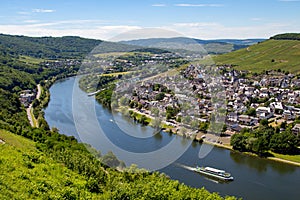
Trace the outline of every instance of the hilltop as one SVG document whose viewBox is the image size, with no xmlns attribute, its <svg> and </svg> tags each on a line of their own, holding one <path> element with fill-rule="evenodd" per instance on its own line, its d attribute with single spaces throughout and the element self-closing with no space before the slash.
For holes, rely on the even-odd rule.
<svg viewBox="0 0 300 200">
<path fill-rule="evenodd" d="M 247 70 L 253 72 L 262 72 L 265 70 L 278 70 L 278 69 L 295 73 L 300 73 L 300 62 L 299 58 L 300 52 L 300 40 L 294 38 L 299 38 L 299 34 L 282 34 L 269 38 L 271 39 L 253 45 L 246 48 L 242 49 L 232 52 L 226 54 L 213 57 L 214 61 L 219 65 L 226 64 L 234 65 L 236 69 L 241 70 Z"/>
<path fill-rule="evenodd" d="M 231 52 L 243 48 L 247 47 L 250 45 L 255 44 L 259 42 L 264 41 L 264 39 L 247 39 L 243 40 L 233 39 L 208 40 L 204 40 L 192 38 L 182 37 L 176 37 L 172 38 L 154 38 L 123 41 L 120 42 L 124 44 L 136 45 L 144 47 L 164 48 L 168 48 L 168 46 L 173 49 L 174 48 L 184 49 L 192 51 L 207 51 L 204 53 L 213 54 L 221 54 Z"/>
<path fill-rule="evenodd" d="M 282 34 L 279 34 L 272 37 L 269 39 L 280 40 L 300 40 L 300 34 L 298 33 L 286 33 Z"/>
<path fill-rule="evenodd" d="M 0 34 L 0 51 L 8 53 L 14 55 L 24 55 L 39 58 L 57 59 L 60 58 L 72 58 L 72 59 L 84 56 L 88 53 L 93 50 L 93 48 L 102 42 L 101 40 L 88 39 L 75 36 L 53 37 L 35 37 L 21 36 Z"/>
</svg>

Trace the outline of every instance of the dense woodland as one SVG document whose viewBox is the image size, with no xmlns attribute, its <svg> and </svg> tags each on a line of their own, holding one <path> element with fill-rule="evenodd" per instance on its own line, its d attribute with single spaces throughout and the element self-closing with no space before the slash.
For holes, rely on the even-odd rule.
<svg viewBox="0 0 300 200">
<path fill-rule="evenodd" d="M 13 55 L 25 55 L 37 58 L 57 59 L 66 58 L 72 59 L 77 58 L 81 58 L 90 52 L 98 45 L 103 41 L 99 41 L 101 40 L 87 39 L 73 36 L 57 37 L 33 37 L 19 36 L 15 36 L 0 34 L 0 49 L 6 49 L 5 53 Z"/>
<path fill-rule="evenodd" d="M 300 40 L 300 34 L 296 33 L 286 33 L 284 34 L 280 34 L 272 37 L 269 39 L 280 40 Z"/>
<path fill-rule="evenodd" d="M 75 57 L 80 59 L 99 41 L 88 40 L 75 37 L 51 38 L 34 38 L 19 36 L 0 35 L 0 104 L 1 108 L 0 115 L 0 147 L 1 151 L 0 160 L 0 199 L 107 199 L 224 199 L 216 193 L 212 194 L 204 189 L 195 189 L 168 178 L 164 175 L 157 173 L 152 173 L 138 169 L 134 166 L 127 168 L 110 151 L 107 155 L 103 155 L 89 146 L 78 142 L 75 138 L 59 134 L 57 130 L 50 130 L 45 120 L 40 122 L 40 128 L 32 128 L 28 121 L 24 107 L 19 103 L 19 91 L 26 89 L 34 89 L 37 83 L 41 83 L 45 91 L 50 87 L 54 77 L 59 78 L 74 73 L 74 69 L 60 68 L 50 69 L 40 65 L 32 57 L 47 59 L 59 58 L 63 59 Z M 41 112 L 36 115 L 43 114 L 41 109 L 50 97 L 46 92 L 40 101 L 34 103 L 35 108 Z M 118 171 L 113 167 L 108 167 L 105 163 L 116 167 L 123 168 L 123 172 Z M 27 56 L 25 61 L 20 57 Z M 230 196 L 225 199 L 236 199 Z"/>
</svg>

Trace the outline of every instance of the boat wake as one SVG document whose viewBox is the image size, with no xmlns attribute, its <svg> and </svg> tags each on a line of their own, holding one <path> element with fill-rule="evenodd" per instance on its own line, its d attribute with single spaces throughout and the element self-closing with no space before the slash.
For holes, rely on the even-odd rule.
<svg viewBox="0 0 300 200">
<path fill-rule="evenodd" d="M 190 171 L 196 171 L 196 168 L 188 166 L 181 164 L 177 163 L 174 165 L 176 165 L 182 168 L 186 169 Z"/>
<path fill-rule="evenodd" d="M 182 164 L 176 163 L 175 165 L 179 166 L 180 167 L 188 170 L 191 171 L 195 172 L 196 170 L 196 168 L 188 166 Z M 219 184 L 220 182 L 216 180 L 206 177 L 205 178 L 206 180 Z"/>
</svg>

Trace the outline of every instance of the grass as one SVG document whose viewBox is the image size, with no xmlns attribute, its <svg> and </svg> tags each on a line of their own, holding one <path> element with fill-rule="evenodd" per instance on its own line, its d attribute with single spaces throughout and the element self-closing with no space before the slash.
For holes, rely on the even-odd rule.
<svg viewBox="0 0 300 200">
<path fill-rule="evenodd" d="M 164 123 L 160 126 L 162 126 L 162 128 L 167 129 L 173 129 L 174 127 L 170 125 L 168 125 Z"/>
<path fill-rule="evenodd" d="M 277 158 L 278 158 L 294 162 L 300 163 L 300 155 L 285 155 L 272 152 L 272 153 L 276 159 Z"/>
<path fill-rule="evenodd" d="M 133 117 L 134 115 L 137 120 L 141 120 L 142 116 L 143 116 L 147 117 L 145 119 L 147 120 L 145 120 L 149 125 L 151 121 L 151 118 L 148 117 L 144 114 L 139 113 L 135 112 L 134 111 Z"/>
<path fill-rule="evenodd" d="M 45 61 L 45 59 L 36 58 L 28 56 L 20 56 L 19 60 L 28 64 L 32 64 L 36 65 L 40 63 Z"/>
<path fill-rule="evenodd" d="M 109 53 L 104 53 L 94 54 L 93 56 L 100 58 L 104 58 L 116 56 L 131 56 L 135 54 L 135 52 L 107 52 Z"/>
<path fill-rule="evenodd" d="M 236 51 L 229 53 L 213 57 L 214 61 L 218 64 L 228 64 L 237 65 L 235 69 L 242 70 L 247 70 L 253 72 L 261 72 L 264 70 L 275 70 L 279 69 L 290 72 L 295 73 L 300 73 L 300 58 L 299 60 L 300 52 L 300 41 L 292 40 L 268 40 L 263 42 L 253 45 L 247 48 Z"/>
<path fill-rule="evenodd" d="M 35 143 L 31 141 L 22 137 L 16 135 L 9 132 L 8 131 L 0 130 L 0 138 L 5 141 L 5 144 L 16 147 L 18 149 L 29 151 L 35 150 L 34 144 Z"/>
<path fill-rule="evenodd" d="M 29 140 L 0 129 L 0 138 L 5 141 L 5 144 L 0 144 L 0 192 L 0 199 L 80 199 L 78 198 L 97 199 L 94 194 L 92 194 L 85 189 L 87 182 L 84 177 L 68 169 L 61 164 L 56 162 L 49 158 L 43 153 L 38 151 L 35 146 L 35 143 Z"/>
<path fill-rule="evenodd" d="M 116 72 L 116 73 L 102 74 L 99 76 L 113 76 L 124 75 L 129 73 L 131 72 Z"/>
</svg>

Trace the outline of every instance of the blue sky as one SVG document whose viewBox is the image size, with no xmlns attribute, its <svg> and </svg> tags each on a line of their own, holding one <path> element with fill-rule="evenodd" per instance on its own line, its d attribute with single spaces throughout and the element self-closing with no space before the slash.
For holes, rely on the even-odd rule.
<svg viewBox="0 0 300 200">
<path fill-rule="evenodd" d="M 176 31 L 186 36 L 204 39 L 237 38 L 267 38 L 278 33 L 289 32 L 300 32 L 300 0 L 86 0 L 82 1 L 76 0 L 0 0 L 0 33 L 28 35 L 31 36 L 52 36 L 75 35 L 91 38 L 104 39 L 108 39 L 123 32 L 143 28 L 159 28 Z"/>
</svg>

